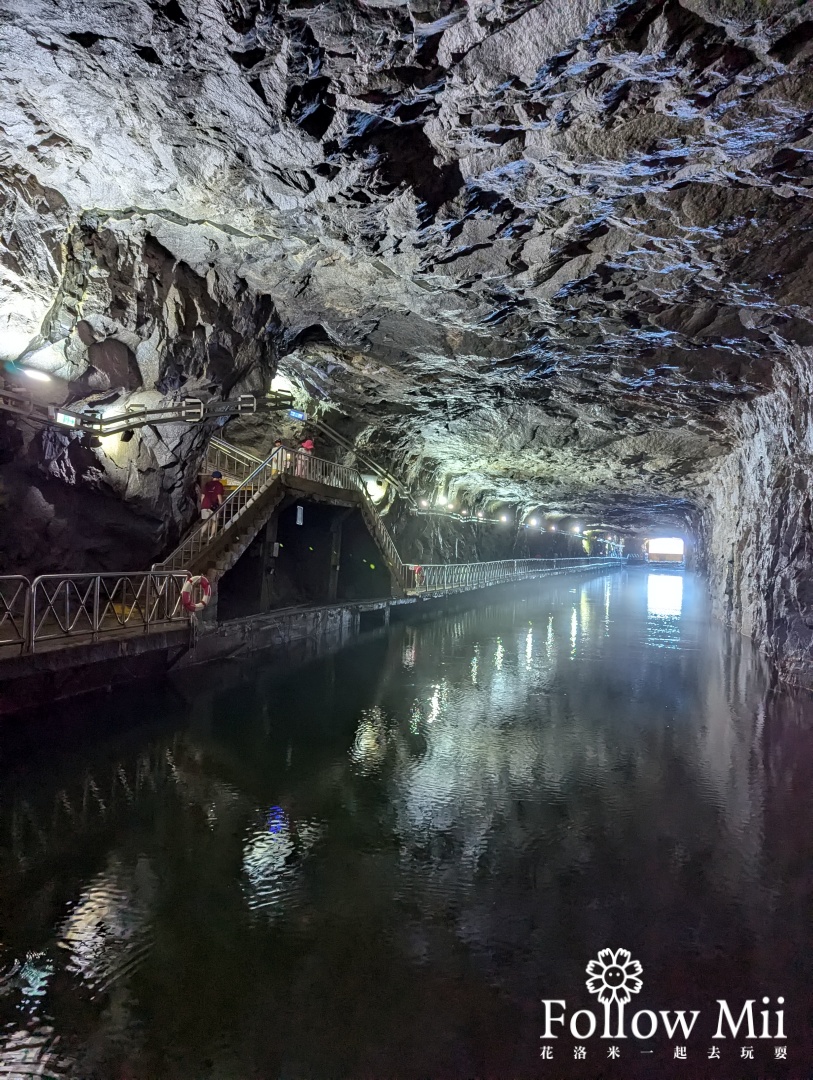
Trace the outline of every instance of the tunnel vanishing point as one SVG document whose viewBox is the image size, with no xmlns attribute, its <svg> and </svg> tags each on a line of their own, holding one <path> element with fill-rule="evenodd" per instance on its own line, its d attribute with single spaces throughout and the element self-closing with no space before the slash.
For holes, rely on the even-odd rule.
<svg viewBox="0 0 813 1080">
<path fill-rule="evenodd" d="M 371 461 L 394 482 L 380 484 L 378 507 L 400 551 L 419 564 L 638 550 L 648 536 L 681 536 L 708 582 L 717 616 L 758 643 L 785 679 L 813 686 L 813 5 L 803 0 L 328 0 L 86 0 L 0 0 L 0 350 L 4 390 L 57 420 L 40 424 L 5 397 L 0 415 L 0 575 L 143 570 L 167 558 L 197 518 L 196 483 L 224 414 L 99 436 L 58 421 L 55 412 L 100 417 L 195 402 L 265 401 L 270 387 L 284 388 L 296 409 L 237 412 L 224 429 L 228 440 L 263 461 L 278 437 L 293 445 L 316 432 L 316 454 L 340 465 Z M 309 549 L 328 533 L 339 510 L 308 510 Z M 292 577 L 282 603 L 307 599 Z M 335 443 L 317 434 L 323 421 L 341 436 Z M 374 574 L 375 548 L 360 560 Z"/>
</svg>

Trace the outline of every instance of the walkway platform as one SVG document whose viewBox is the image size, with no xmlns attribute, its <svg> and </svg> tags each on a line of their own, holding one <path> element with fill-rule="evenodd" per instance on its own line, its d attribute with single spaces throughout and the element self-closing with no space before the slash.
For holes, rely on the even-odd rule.
<svg viewBox="0 0 813 1080">
<path fill-rule="evenodd" d="M 503 585 L 441 591 L 426 591 L 417 596 L 372 599 L 283 608 L 218 623 L 201 619 L 194 634 L 187 619 L 145 632 L 143 626 L 102 632 L 94 642 L 90 633 L 69 638 L 70 645 L 59 647 L 59 641 L 45 642 L 43 650 L 21 655 L 19 644 L 0 650 L 0 718 L 33 709 L 56 708 L 59 702 L 85 693 L 113 688 L 136 679 L 161 676 L 217 661 L 242 658 L 252 654 L 295 651 L 315 655 L 321 650 L 340 647 L 365 630 L 386 626 L 394 619 L 407 619 L 469 605 L 476 596 L 485 595 L 496 598 L 509 588 L 528 581 L 510 581 Z M 608 567 L 581 567 L 568 573 L 580 575 L 608 572 Z M 561 576 L 565 570 L 544 577 Z"/>
</svg>

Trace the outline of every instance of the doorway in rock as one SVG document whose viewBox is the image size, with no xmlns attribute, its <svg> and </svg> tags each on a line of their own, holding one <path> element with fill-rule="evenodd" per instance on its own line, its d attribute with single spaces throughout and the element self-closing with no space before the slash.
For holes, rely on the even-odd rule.
<svg viewBox="0 0 813 1080">
<path fill-rule="evenodd" d="M 291 499 L 286 500 L 237 562 L 220 580 L 218 591 L 218 619 L 228 620 L 283 607 L 331 603 L 339 601 L 390 597 L 391 579 L 383 558 L 368 530 L 358 508 Z"/>
<path fill-rule="evenodd" d="M 391 596 L 392 586 L 391 577 L 380 550 L 370 534 L 359 509 L 354 509 L 343 522 L 341 541 L 342 547 L 337 586 L 337 600 L 376 599 Z"/>
<path fill-rule="evenodd" d="M 278 514 L 276 535 L 277 553 L 269 567 L 271 580 L 269 605 L 273 608 L 331 602 L 331 555 L 334 547 L 336 532 L 349 508 L 310 502 L 298 499 L 283 505 Z"/>
</svg>

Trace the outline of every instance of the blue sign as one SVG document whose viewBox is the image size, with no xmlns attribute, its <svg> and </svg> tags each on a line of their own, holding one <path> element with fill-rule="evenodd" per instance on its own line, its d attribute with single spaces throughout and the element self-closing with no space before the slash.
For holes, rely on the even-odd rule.
<svg viewBox="0 0 813 1080">
<path fill-rule="evenodd" d="M 290 409 L 288 415 L 295 420 L 304 421 L 307 419 L 306 413 L 303 411 L 294 409 Z"/>
</svg>

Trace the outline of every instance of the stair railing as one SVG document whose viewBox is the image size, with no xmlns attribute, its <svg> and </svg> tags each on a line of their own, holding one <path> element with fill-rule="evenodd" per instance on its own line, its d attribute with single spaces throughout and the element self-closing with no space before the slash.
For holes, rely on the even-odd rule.
<svg viewBox="0 0 813 1080">
<path fill-rule="evenodd" d="M 354 491 L 363 490 L 360 476 L 354 469 L 315 457 L 310 453 L 278 447 L 264 462 L 219 441 L 214 454 L 220 455 L 223 466 L 220 470 L 231 474 L 239 468 L 254 463 L 254 467 L 228 496 L 214 514 L 197 525 L 167 559 L 156 565 L 156 569 L 169 570 L 181 570 L 192 564 L 216 538 L 222 537 L 223 531 L 235 524 L 254 503 L 255 499 L 276 480 L 284 477 L 292 481 L 294 486 L 297 480 L 309 480 L 323 485 Z M 210 465 L 217 458 L 206 458 Z"/>
<path fill-rule="evenodd" d="M 206 470 L 210 473 L 216 470 L 220 471 L 225 475 L 242 482 L 263 463 L 263 459 L 216 438 L 212 438 L 207 449 L 206 460 Z"/>
<path fill-rule="evenodd" d="M 403 590 L 425 593 L 478 587 L 516 580 L 539 574 L 549 574 L 588 566 L 599 568 L 618 564 L 619 559 L 589 558 L 504 560 L 478 563 L 413 565 L 402 560 L 391 535 L 368 493 L 362 476 L 356 469 L 318 458 L 307 452 L 278 448 L 264 461 L 221 440 L 213 440 L 213 454 L 207 458 L 208 464 L 232 475 L 241 470 L 252 469 L 212 516 L 198 525 L 166 560 L 154 568 L 164 570 L 181 570 L 193 563 L 215 539 L 239 520 L 262 492 L 277 479 L 287 481 L 294 488 L 298 479 L 354 492 L 359 497 L 362 512 L 391 572 Z"/>
<path fill-rule="evenodd" d="M 210 543 L 245 513 L 260 493 L 290 468 L 290 460 L 294 452 L 278 447 L 266 461 L 260 463 L 222 503 L 215 513 L 205 520 L 201 521 L 171 554 L 161 564 L 156 564 L 156 568 L 167 570 L 182 570 L 191 565 Z"/>
</svg>

